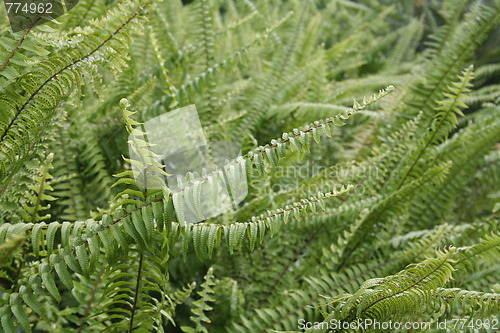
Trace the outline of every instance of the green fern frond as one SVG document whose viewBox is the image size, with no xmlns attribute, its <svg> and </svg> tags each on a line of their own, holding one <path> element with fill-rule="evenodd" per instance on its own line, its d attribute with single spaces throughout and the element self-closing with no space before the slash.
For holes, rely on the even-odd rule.
<svg viewBox="0 0 500 333">
<path fill-rule="evenodd" d="M 98 26 L 102 26 L 104 21 L 108 23 L 107 30 L 92 33 L 88 35 L 86 41 L 79 44 L 79 47 L 68 51 L 66 56 L 62 57 L 58 56 L 39 63 L 36 70 L 23 75 L 14 83 L 4 88 L 0 97 L 0 102 L 4 108 L 0 122 L 0 186 L 4 186 L 27 158 L 31 146 L 39 141 L 47 123 L 52 119 L 58 106 L 81 80 L 83 73 L 81 66 L 107 58 L 110 69 L 119 71 L 123 61 L 116 53 L 126 47 L 127 34 L 123 31 L 144 9 L 144 4 L 139 4 L 134 9 L 123 5 L 119 6 L 100 22 L 93 22 Z M 123 18 L 125 12 L 129 15 L 124 21 Z"/>
<path fill-rule="evenodd" d="M 214 309 L 207 303 L 211 303 L 215 302 L 215 298 L 212 296 L 214 292 L 213 288 L 212 288 L 215 284 L 213 272 L 213 268 L 211 266 L 205 276 L 204 281 L 201 285 L 202 290 L 197 293 L 201 298 L 193 302 L 194 307 L 191 310 L 193 314 L 190 318 L 193 323 L 196 324 L 194 328 L 190 326 L 181 326 L 181 330 L 186 333 L 196 333 L 200 332 L 204 333 L 208 333 L 208 331 L 204 324 L 210 324 L 211 320 L 207 317 L 206 313 Z"/>
<path fill-rule="evenodd" d="M 41 168 L 40 175 L 34 176 L 37 186 L 30 186 L 31 192 L 26 194 L 26 202 L 22 203 L 23 210 L 19 213 L 27 223 L 37 223 L 43 220 L 50 218 L 50 214 L 40 216 L 39 213 L 50 208 L 50 204 L 43 206 L 43 202 L 53 201 L 58 199 L 48 194 L 50 192 L 54 189 L 49 185 L 50 181 L 53 177 L 50 175 L 49 170 L 52 169 L 52 163 L 54 156 L 51 152 L 47 157 L 44 164 Z"/>
<path fill-rule="evenodd" d="M 382 320 L 390 317 L 397 321 L 404 315 L 418 310 L 423 311 L 437 289 L 444 286 L 452 277 L 453 271 L 453 256 L 456 251 L 453 247 L 438 253 L 436 258 L 430 258 L 419 264 L 410 267 L 392 276 L 368 280 L 360 286 L 359 290 L 354 295 L 342 295 L 332 301 L 339 304 L 336 309 L 324 320 L 336 319 L 349 322 L 355 318 L 375 318 Z"/>
<path fill-rule="evenodd" d="M 470 323 L 492 319 L 499 311 L 500 156 L 499 151 L 498 43 L 494 30 L 500 19 L 499 0 L 388 1 L 214 0 L 123 1 L 85 0 L 66 2 L 66 15 L 26 31 L 12 32 L 7 19 L 0 22 L 0 332 L 79 331 L 258 333 L 302 331 L 301 321 L 329 324 L 331 318 L 353 323 L 366 318 L 404 322 L 441 322 L 462 318 Z M 227 142 L 242 151 L 214 170 L 205 167 L 178 177 L 177 188 L 168 189 L 166 169 L 178 159 L 162 156 L 148 125 L 190 103 L 197 106 L 208 152 L 212 143 Z M 370 96 L 353 104 L 352 96 Z M 177 145 L 167 138 L 161 145 Z M 9 16 L 1 5 L 0 15 Z"/>
<path fill-rule="evenodd" d="M 498 314 L 500 310 L 500 294 L 496 293 L 489 293 L 466 290 L 464 290 L 457 288 L 439 288 L 433 296 L 438 300 L 432 302 L 437 307 L 444 304 L 448 311 L 449 311 L 453 308 L 459 307 L 463 313 L 474 313 L 475 318 L 488 317 Z"/>
<path fill-rule="evenodd" d="M 281 140 L 272 140 L 270 145 L 262 146 L 247 154 L 253 159 L 253 163 L 258 169 L 263 170 L 266 165 L 275 165 L 284 154 L 287 149 L 291 149 L 300 152 L 308 152 L 309 143 L 311 135 L 317 143 L 322 133 L 330 137 L 331 126 L 345 126 L 345 121 L 355 114 L 369 105 L 374 103 L 386 96 L 394 90 L 394 86 L 390 86 L 376 94 L 364 98 L 361 104 L 355 100 L 352 108 L 337 116 L 323 120 L 319 120 L 311 124 L 306 125 L 301 129 L 294 129 L 294 131 L 289 133 L 283 133 Z M 267 158 L 264 158 L 264 153 Z"/>
<path fill-rule="evenodd" d="M 407 112 L 410 114 L 415 114 L 420 111 L 424 111 L 424 118 L 427 119 L 434 114 L 433 109 L 438 106 L 437 102 L 443 99 L 444 93 L 448 87 L 466 64 L 473 52 L 477 44 L 487 36 L 488 31 L 494 27 L 500 18 L 500 7 L 496 5 L 489 7 L 478 5 L 472 11 L 465 22 L 462 22 L 460 26 L 453 30 L 457 32 L 452 35 L 461 37 L 451 38 L 444 37 L 443 40 L 447 40 L 441 53 L 434 55 L 432 63 L 432 69 L 429 68 L 428 73 L 425 78 L 425 83 L 420 82 L 415 84 L 414 89 L 414 98 L 409 102 L 410 108 Z M 471 25 L 472 21 L 476 22 Z"/>
<path fill-rule="evenodd" d="M 145 202 L 146 196 L 158 192 L 158 189 L 168 190 L 165 184 L 163 177 L 169 175 L 161 168 L 165 167 L 157 161 L 157 155 L 151 150 L 152 144 L 147 141 L 147 133 L 140 129 L 142 124 L 132 119 L 135 112 L 128 110 L 130 104 L 127 99 L 121 99 L 120 104 L 126 128 L 130 136 L 129 144 L 131 151 L 135 156 L 130 156 L 132 157 L 123 159 L 130 164 L 133 169 L 122 172 L 114 176 L 120 178 L 111 186 L 113 187 L 122 184 L 134 185 L 139 190 L 133 190 L 128 188 L 116 195 L 113 200 L 117 203 L 110 209 L 113 210 L 125 204 Z M 133 199 L 136 197 L 140 200 Z"/>
<path fill-rule="evenodd" d="M 63 219 L 70 221 L 84 220 L 88 215 L 83 198 L 83 186 L 78 169 L 77 150 L 74 143 L 70 142 L 71 135 L 68 122 L 65 122 L 62 126 L 57 129 L 57 134 L 55 142 L 53 142 L 51 147 L 56 153 L 54 163 L 54 178 L 51 183 L 54 189 L 54 195 L 59 198 L 55 203 L 52 211 L 57 214 L 61 210 L 65 211 L 59 216 Z"/>
<path fill-rule="evenodd" d="M 401 188 L 405 182 L 419 176 L 424 171 L 421 166 L 427 164 L 434 156 L 433 147 L 442 142 L 447 138 L 450 132 L 457 124 L 457 115 L 464 116 L 460 108 L 464 108 L 467 106 L 460 100 L 465 97 L 465 93 L 470 91 L 471 81 L 473 78 L 473 67 L 469 66 L 459 77 L 458 81 L 453 83 L 448 88 L 449 92 L 443 95 L 447 98 L 438 102 L 438 106 L 435 109 L 437 112 L 431 121 L 428 130 L 421 136 L 415 149 L 409 152 L 406 157 L 401 163 L 403 167 L 399 168 L 405 171 L 400 175 L 395 176 L 399 178 L 397 182 L 397 188 Z"/>
</svg>

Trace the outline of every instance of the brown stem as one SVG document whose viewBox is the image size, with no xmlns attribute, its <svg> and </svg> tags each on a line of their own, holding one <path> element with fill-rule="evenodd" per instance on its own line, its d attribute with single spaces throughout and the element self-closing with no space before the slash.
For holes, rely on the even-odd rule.
<svg viewBox="0 0 500 333">
<path fill-rule="evenodd" d="M 15 53 L 21 45 L 23 42 L 25 38 L 40 19 L 43 13 L 40 13 L 28 28 L 23 34 L 18 42 L 7 58 L 2 65 L 1 69 L 0 67 L 0 72 L 4 71 L 4 70 L 8 64 L 15 54 Z"/>
</svg>

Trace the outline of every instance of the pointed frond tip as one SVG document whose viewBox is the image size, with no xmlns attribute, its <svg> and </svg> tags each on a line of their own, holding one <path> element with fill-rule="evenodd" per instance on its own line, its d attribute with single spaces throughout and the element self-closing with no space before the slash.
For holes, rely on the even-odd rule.
<svg viewBox="0 0 500 333">
<path fill-rule="evenodd" d="M 276 165 L 279 159 L 283 157 L 288 148 L 301 152 L 309 152 L 309 140 L 312 135 L 315 142 L 319 143 L 321 133 L 331 138 L 331 130 L 330 126 L 345 126 L 345 121 L 358 112 L 381 99 L 391 93 L 396 89 L 391 84 L 387 88 L 379 90 L 379 92 L 363 99 L 362 104 L 354 100 L 353 107 L 345 112 L 330 118 L 322 119 L 306 125 L 300 129 L 295 129 L 291 132 L 283 133 L 281 139 L 274 139 L 268 144 L 264 146 L 260 146 L 246 155 L 246 158 L 253 161 L 257 168 L 262 170 L 266 164 Z M 267 156 L 266 160 L 263 155 Z"/>
</svg>

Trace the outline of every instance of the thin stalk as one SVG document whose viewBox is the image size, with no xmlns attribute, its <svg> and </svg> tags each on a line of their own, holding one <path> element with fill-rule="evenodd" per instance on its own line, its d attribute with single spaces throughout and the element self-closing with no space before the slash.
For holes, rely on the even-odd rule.
<svg viewBox="0 0 500 333">
<path fill-rule="evenodd" d="M 135 290 L 134 299 L 132 307 L 130 322 L 129 327 L 129 333 L 133 333 L 134 322 L 134 318 L 138 299 L 140 287 L 143 259 L 143 254 L 141 253 L 139 257 L 139 264 L 138 268 L 136 285 Z"/>
</svg>

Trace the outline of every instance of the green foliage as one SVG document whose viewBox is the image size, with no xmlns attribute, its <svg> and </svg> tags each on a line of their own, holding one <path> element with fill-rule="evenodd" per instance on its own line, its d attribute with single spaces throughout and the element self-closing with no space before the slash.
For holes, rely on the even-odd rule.
<svg viewBox="0 0 500 333">
<path fill-rule="evenodd" d="M 389 321 L 494 320 L 500 311 L 499 267 L 500 168 L 499 43 L 500 2 L 492 1 L 287 0 L 101 1 L 82 0 L 72 11 L 52 22 L 26 32 L 11 33 L 7 21 L 0 24 L 0 332 L 246 332 L 300 332 L 299 319 L 309 323 L 350 322 L 366 319 Z M 188 173 L 180 190 L 168 187 L 167 161 L 157 153 L 144 124 L 155 117 L 195 104 L 208 142 L 231 142 L 240 145 L 242 154 L 214 172 Z M 218 216 L 206 218 L 202 201 L 219 208 L 225 199 L 217 183 L 224 184 L 231 195 L 247 184 L 246 198 Z M 187 224 L 188 214 L 195 215 L 201 222 Z M 310 331 L 326 332 L 325 326 Z"/>
<path fill-rule="evenodd" d="M 192 320 L 196 327 L 185 326 L 181 327 L 182 331 L 186 333 L 193 333 L 200 332 L 207 333 L 208 331 L 204 325 L 203 327 L 203 323 L 207 324 L 211 323 L 210 319 L 204 313 L 214 309 L 207 302 L 215 302 L 215 298 L 212 296 L 214 292 L 213 287 L 215 283 L 214 280 L 213 269 L 209 267 L 209 269 L 204 279 L 206 280 L 201 284 L 202 290 L 198 293 L 200 298 L 193 303 L 194 307 L 192 310 L 193 316 L 189 318 Z"/>
<path fill-rule="evenodd" d="M 325 319 L 326 323 L 333 319 L 345 322 L 350 322 L 357 319 L 363 319 L 394 320 L 399 321 L 412 316 L 427 312 L 439 312 L 444 307 L 450 312 L 450 308 L 458 305 L 466 309 L 462 314 L 470 313 L 477 317 L 487 317 L 498 312 L 500 293 L 486 293 L 464 290 L 457 288 L 448 289 L 444 288 L 454 277 L 456 271 L 462 267 L 476 264 L 479 256 L 491 257 L 494 262 L 498 258 L 500 239 L 499 235 L 491 234 L 484 239 L 480 244 L 461 250 L 451 247 L 442 251 L 436 251 L 436 258 L 429 258 L 420 263 L 412 265 L 394 275 L 365 281 L 354 294 L 346 294 L 337 296 L 330 301 L 334 309 Z"/>
</svg>

